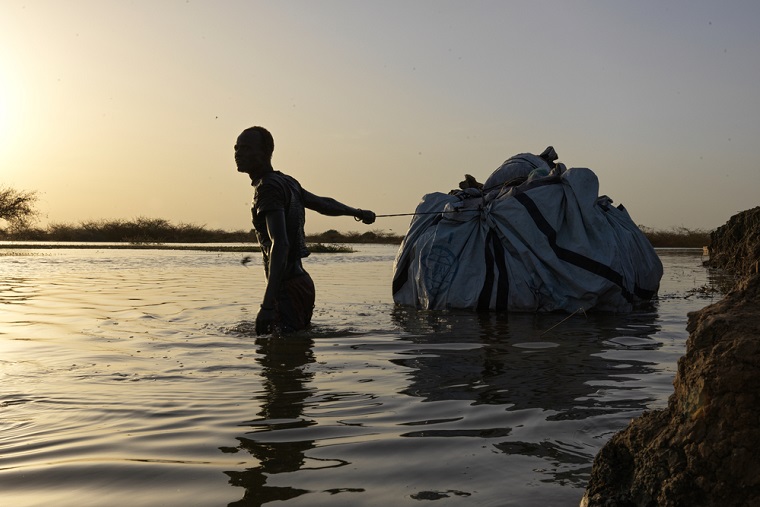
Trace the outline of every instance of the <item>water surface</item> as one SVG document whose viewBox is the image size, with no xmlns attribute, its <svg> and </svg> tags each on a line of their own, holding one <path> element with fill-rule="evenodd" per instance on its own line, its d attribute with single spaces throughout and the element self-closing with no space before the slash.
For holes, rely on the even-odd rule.
<svg viewBox="0 0 760 507">
<path fill-rule="evenodd" d="M 652 306 L 629 315 L 480 315 L 469 312 L 426 312 L 395 308 L 389 293 L 394 246 L 361 245 L 351 254 L 314 254 L 305 261 L 318 290 L 313 329 L 286 340 L 255 336 L 253 322 L 265 282 L 259 256 L 244 268 L 241 253 L 127 250 L 17 250 L 0 253 L 0 505 L 129 506 L 383 505 L 542 506 L 579 504 L 596 451 L 617 431 L 643 411 L 666 406 L 678 358 L 684 353 L 686 314 L 717 300 L 710 273 L 701 266 L 701 251 L 659 250 L 665 269 L 659 298 Z"/>
</svg>

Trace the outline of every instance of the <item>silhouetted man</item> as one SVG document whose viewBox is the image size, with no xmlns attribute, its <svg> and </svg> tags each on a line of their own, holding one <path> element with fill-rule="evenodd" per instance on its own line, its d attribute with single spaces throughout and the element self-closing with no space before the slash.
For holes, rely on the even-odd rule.
<svg viewBox="0 0 760 507">
<path fill-rule="evenodd" d="M 305 208 L 330 216 L 352 216 L 370 225 L 376 220 L 373 212 L 350 207 L 331 198 L 317 196 L 305 190 L 294 178 L 273 169 L 271 162 L 274 146 L 273 136 L 264 128 L 258 126 L 245 129 L 238 138 L 234 148 L 237 171 L 248 174 L 255 189 L 252 208 L 253 225 L 262 251 L 267 282 L 263 300 L 256 319 L 256 334 L 270 333 L 275 326 L 285 333 L 309 327 L 315 300 L 315 291 L 313 281 L 302 265 L 301 259 L 309 255 L 305 242 Z"/>
</svg>

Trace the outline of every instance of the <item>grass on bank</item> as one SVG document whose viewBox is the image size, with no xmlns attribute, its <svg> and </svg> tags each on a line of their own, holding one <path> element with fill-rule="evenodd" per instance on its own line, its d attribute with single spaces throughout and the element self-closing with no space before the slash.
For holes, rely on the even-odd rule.
<svg viewBox="0 0 760 507">
<path fill-rule="evenodd" d="M 226 231 L 219 229 L 208 229 L 202 225 L 180 223 L 176 225 L 166 220 L 140 217 L 132 220 L 116 220 L 84 221 L 75 225 L 55 223 L 43 228 L 28 227 L 20 230 L 0 230 L 0 240 L 14 241 L 98 243 L 96 242 L 123 243 L 131 247 L 159 248 L 163 245 L 167 248 L 177 248 L 167 245 L 173 243 L 252 243 L 254 236 L 251 230 Z M 320 245 L 311 250 L 316 251 L 340 251 L 338 244 L 367 243 L 382 244 L 400 244 L 404 236 L 376 229 L 360 233 L 355 231 L 345 232 L 330 230 L 317 234 L 307 234 L 307 242 Z M 710 244 L 710 231 L 677 227 L 665 230 L 639 226 L 655 248 L 700 248 Z M 252 247 L 241 247 L 251 252 Z"/>
</svg>

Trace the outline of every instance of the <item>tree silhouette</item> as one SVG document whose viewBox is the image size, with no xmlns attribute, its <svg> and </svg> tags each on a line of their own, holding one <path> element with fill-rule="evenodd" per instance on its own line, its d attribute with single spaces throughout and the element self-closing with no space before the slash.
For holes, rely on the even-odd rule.
<svg viewBox="0 0 760 507">
<path fill-rule="evenodd" d="M 37 201 L 38 197 L 37 193 L 33 191 L 22 191 L 7 187 L 0 187 L 0 220 L 7 221 L 12 230 L 19 230 L 24 228 L 31 224 L 36 218 L 38 213 L 34 207 Z"/>
</svg>

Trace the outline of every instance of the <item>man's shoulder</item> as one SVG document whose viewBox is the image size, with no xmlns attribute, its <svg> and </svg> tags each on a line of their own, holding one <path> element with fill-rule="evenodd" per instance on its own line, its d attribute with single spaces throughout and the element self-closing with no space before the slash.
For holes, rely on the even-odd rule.
<svg viewBox="0 0 760 507">
<path fill-rule="evenodd" d="M 294 195 L 300 196 L 302 191 L 300 184 L 292 177 L 279 171 L 270 171 L 254 183 L 255 192 L 254 195 L 254 207 L 264 209 L 286 208 Z"/>
<path fill-rule="evenodd" d="M 300 189 L 301 187 L 300 183 L 293 177 L 279 171 L 273 171 L 273 174 L 278 178 L 284 182 L 295 187 Z"/>
<path fill-rule="evenodd" d="M 274 171 L 267 175 L 268 181 L 265 185 L 278 188 L 285 194 L 298 196 L 300 199 L 303 194 L 303 189 L 299 182 L 293 177 L 279 171 Z"/>
<path fill-rule="evenodd" d="M 300 188 L 300 183 L 293 177 L 279 171 L 270 171 L 261 177 L 254 185 L 257 189 L 263 186 L 267 186 L 271 185 L 275 186 L 294 185 Z"/>
</svg>

